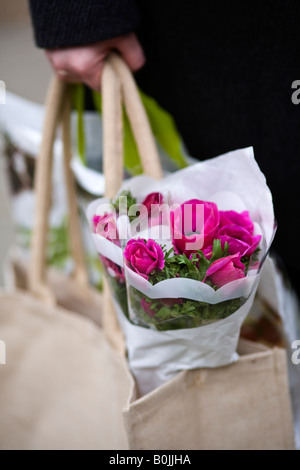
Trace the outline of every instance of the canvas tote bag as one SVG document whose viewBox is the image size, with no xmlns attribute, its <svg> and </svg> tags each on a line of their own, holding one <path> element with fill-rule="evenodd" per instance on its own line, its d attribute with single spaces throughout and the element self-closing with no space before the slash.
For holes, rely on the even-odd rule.
<svg viewBox="0 0 300 470">
<path fill-rule="evenodd" d="M 272 349 L 246 341 L 240 341 L 239 347 L 240 359 L 237 363 L 222 368 L 212 369 L 202 369 L 180 372 L 175 378 L 143 397 L 137 397 L 135 386 L 132 390 L 128 404 L 123 411 L 130 449 L 294 449 L 293 423 L 289 393 L 286 354 L 285 350 L 276 348 Z M 151 153 L 144 161 L 144 171 L 157 179 L 162 175 L 157 163 L 157 155 L 153 147 L 153 140 L 149 126 L 144 116 L 136 85 L 130 71 L 118 56 L 112 55 L 109 62 L 121 81 L 124 102 L 138 146 L 142 149 L 144 141 L 150 142 Z M 114 174 L 122 175 L 120 169 L 115 168 L 109 176 L 112 190 L 108 197 L 113 197 L 120 186 L 120 180 L 113 188 Z M 121 164 L 122 158 L 117 155 L 118 147 L 114 156 Z M 113 120 L 106 120 L 111 124 Z"/>
<path fill-rule="evenodd" d="M 91 319 L 99 326 L 103 326 L 102 310 L 103 298 L 103 293 L 90 286 L 85 263 L 85 256 L 81 237 L 73 175 L 70 169 L 71 146 L 70 135 L 70 125 L 69 116 L 70 110 L 64 107 L 64 124 L 65 128 L 63 145 L 66 158 L 64 158 L 64 169 L 67 180 L 66 189 L 69 207 L 69 216 L 70 247 L 73 254 L 75 269 L 72 277 L 68 277 L 64 272 L 54 268 L 48 268 L 44 274 L 47 278 L 47 282 L 50 287 L 48 291 L 48 299 L 52 297 L 51 302 Z M 30 290 L 29 267 L 20 254 L 18 247 L 14 246 L 10 249 L 4 268 L 4 278 L 6 290 L 12 293 L 15 289 Z M 45 153 L 49 155 L 52 150 L 54 138 L 53 134 L 56 123 L 58 109 L 61 105 L 61 94 L 67 92 L 59 89 L 59 83 L 52 84 L 49 88 L 45 106 L 46 111 L 43 136 L 40 153 L 40 159 L 46 160 L 42 158 Z M 109 77 L 103 85 L 103 92 L 104 100 L 108 95 L 108 102 L 103 120 L 108 131 L 105 159 L 111 165 L 118 162 L 112 153 L 109 122 L 114 114 L 118 108 L 117 101 L 121 100 L 120 91 L 118 96 L 114 82 L 109 75 L 109 70 L 104 73 Z M 108 320 L 108 325 L 105 325 L 105 334 L 115 349 L 124 352 L 123 336 L 113 315 L 104 315 L 104 322 Z M 47 226 L 47 215 L 43 206 L 39 205 L 39 215 L 36 230 L 38 237 L 34 236 L 32 245 L 33 251 L 37 251 L 36 237 L 39 244 L 43 239 L 43 246 L 39 248 L 39 253 L 43 253 L 45 249 Z M 45 193 L 51 189 L 44 182 L 40 186 L 40 201 L 45 201 Z M 44 179 L 50 170 L 49 163 L 45 164 L 41 162 L 40 167 L 44 164 L 45 168 L 41 179 Z M 116 173 L 112 182 L 114 189 L 122 177 Z M 110 303 L 109 295 L 104 303 Z M 80 284 L 80 290 L 77 284 L 78 279 Z M 105 68 L 109 69 L 109 64 Z"/>
<path fill-rule="evenodd" d="M 71 209 L 73 214 L 69 221 L 70 231 L 72 235 L 71 242 L 75 256 L 75 270 L 71 279 L 58 269 L 52 268 L 47 268 L 47 281 L 51 288 L 52 294 L 55 298 L 57 305 L 75 312 L 91 319 L 96 323 L 101 326 L 101 308 L 98 306 L 102 304 L 102 293 L 90 287 L 85 264 L 85 256 L 78 230 L 80 226 L 77 215 L 77 209 L 75 205 L 76 200 L 70 191 L 70 187 L 74 185 L 72 173 L 69 170 L 69 161 L 64 158 L 65 175 L 68 179 L 70 184 L 66 185 L 67 195 Z M 13 246 L 10 250 L 5 263 L 4 270 L 4 282 L 7 290 L 12 291 L 16 288 L 24 290 L 29 290 L 29 268 L 27 260 L 25 260 L 19 247 Z M 45 107 L 44 131 L 40 155 L 52 151 L 52 137 L 51 132 L 54 132 L 54 128 L 57 110 L 60 105 L 61 96 L 58 89 L 58 84 L 54 88 L 53 84 L 49 89 Z M 39 223 L 42 228 L 46 226 L 46 214 L 42 208 Z M 64 141 L 65 151 L 69 160 L 69 153 L 70 142 L 67 137 Z M 76 279 L 81 278 L 81 289 L 76 288 Z M 65 116 L 65 125 L 69 127 L 67 113 Z M 67 128 L 65 134 L 69 134 L 69 128 Z M 50 190 L 43 184 L 44 190 Z"/>
<path fill-rule="evenodd" d="M 124 358 L 111 347 L 106 339 L 104 331 L 89 320 L 70 311 L 79 298 L 83 307 L 88 308 L 95 300 L 93 291 L 88 287 L 79 232 L 75 189 L 69 165 L 70 154 L 69 123 L 70 104 L 66 86 L 55 78 L 50 88 L 47 101 L 47 112 L 36 180 L 37 201 L 35 230 L 32 248 L 32 261 L 28 274 L 27 292 L 16 289 L 0 293 L 0 329 L 1 351 L 0 378 L 0 449 L 126 449 L 128 445 L 122 417 L 122 408 L 127 399 L 131 383 Z M 56 293 L 52 291 L 46 275 L 45 258 L 46 240 L 51 193 L 50 179 L 52 160 L 52 150 L 56 126 L 63 116 L 65 169 L 70 221 L 70 237 L 75 266 L 73 278 L 59 286 L 56 278 Z M 58 289 L 66 291 L 64 295 L 68 310 L 56 306 L 56 296 Z M 96 297 L 99 314 L 102 306 L 101 297 L 99 293 Z M 118 333 L 114 331 L 114 337 L 119 340 Z"/>
</svg>

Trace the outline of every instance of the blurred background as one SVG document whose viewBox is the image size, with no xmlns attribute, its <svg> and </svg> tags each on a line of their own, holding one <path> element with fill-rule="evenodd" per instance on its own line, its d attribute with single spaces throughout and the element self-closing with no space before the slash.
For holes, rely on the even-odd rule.
<svg viewBox="0 0 300 470">
<path fill-rule="evenodd" d="M 34 42 L 28 9 L 28 5 L 27 0 L 0 0 L 0 80 L 5 82 L 7 91 L 14 93 L 22 97 L 38 103 L 43 103 L 48 83 L 51 76 L 51 70 L 42 50 L 36 48 Z M 3 148 L 3 139 L 0 133 L 0 252 L 0 285 L 3 285 L 3 278 L 2 267 L 9 248 L 14 240 L 14 236 L 10 214 L 8 191 L 8 183 L 4 169 Z M 0 104 L 1 107 L 6 105 Z"/>
</svg>

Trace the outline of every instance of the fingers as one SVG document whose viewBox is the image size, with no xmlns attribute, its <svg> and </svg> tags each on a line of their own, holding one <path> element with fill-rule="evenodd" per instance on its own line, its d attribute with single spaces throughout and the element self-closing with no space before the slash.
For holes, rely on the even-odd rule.
<svg viewBox="0 0 300 470">
<path fill-rule="evenodd" d="M 52 66 L 54 70 L 60 79 L 65 82 L 74 83 L 79 83 L 82 81 L 80 75 L 75 71 L 74 65 L 70 59 L 69 55 L 69 51 L 64 49 L 58 50 L 47 50 L 46 55 Z"/>
<path fill-rule="evenodd" d="M 112 39 L 85 46 L 79 47 L 51 50 L 45 52 L 54 70 L 62 81 L 73 83 L 84 83 L 99 92 L 102 71 L 105 58 L 111 50 L 117 50 L 122 56 L 132 71 L 140 69 L 145 64 L 145 58 L 143 50 L 135 34 L 132 33 Z"/>
<path fill-rule="evenodd" d="M 115 43 L 114 46 L 120 53 L 132 71 L 136 71 L 140 69 L 144 65 L 146 60 L 145 57 L 144 52 L 135 34 L 133 33 L 127 34 L 129 35 L 119 37 L 114 40 Z"/>
<path fill-rule="evenodd" d="M 100 90 L 101 78 L 104 62 L 104 60 L 100 60 L 97 64 L 90 68 L 87 72 L 83 74 L 82 78 L 82 82 L 83 82 L 91 88 L 99 92 Z"/>
</svg>

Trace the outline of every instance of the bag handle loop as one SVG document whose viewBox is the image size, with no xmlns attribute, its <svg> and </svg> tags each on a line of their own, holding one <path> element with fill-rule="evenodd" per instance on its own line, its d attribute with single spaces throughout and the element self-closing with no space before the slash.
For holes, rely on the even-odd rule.
<svg viewBox="0 0 300 470">
<path fill-rule="evenodd" d="M 70 166 L 71 156 L 70 118 L 71 110 L 69 87 L 55 76 L 50 85 L 46 100 L 46 108 L 40 152 L 37 163 L 35 187 L 36 199 L 35 218 L 31 250 L 31 262 L 29 270 L 29 284 L 31 292 L 36 296 L 51 304 L 55 303 L 54 296 L 48 285 L 46 277 L 46 251 L 52 188 L 52 182 L 53 148 L 57 129 L 61 121 L 63 130 L 63 158 L 69 214 L 69 235 L 71 250 L 74 261 L 74 279 L 80 289 L 87 290 L 88 284 L 88 277 L 84 257 L 76 199 L 76 191 L 74 179 Z M 155 142 L 147 116 L 140 98 L 138 90 L 130 70 L 118 54 L 112 53 L 107 57 L 103 69 L 101 82 L 103 106 L 103 165 L 105 180 L 105 196 L 109 198 L 115 197 L 123 181 L 124 161 L 123 152 L 122 99 L 129 119 L 141 158 L 141 163 L 145 174 L 157 179 L 162 178 L 162 170 Z M 104 297 L 104 305 L 103 326 L 111 343 L 119 342 L 119 335 L 120 331 L 110 297 L 106 287 Z"/>
</svg>

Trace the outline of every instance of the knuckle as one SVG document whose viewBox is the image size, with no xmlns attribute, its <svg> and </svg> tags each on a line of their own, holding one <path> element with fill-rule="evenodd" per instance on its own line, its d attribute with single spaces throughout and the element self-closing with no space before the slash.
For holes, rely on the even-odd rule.
<svg viewBox="0 0 300 470">
<path fill-rule="evenodd" d="M 86 71 L 86 67 L 84 63 L 82 61 L 78 61 L 78 62 L 73 63 L 71 67 L 74 72 L 79 75 L 84 75 L 85 71 Z"/>
<path fill-rule="evenodd" d="M 80 75 L 84 75 L 88 72 L 90 68 L 91 62 L 89 54 L 83 54 L 76 56 L 73 59 L 72 63 L 72 67 L 75 72 Z"/>
<path fill-rule="evenodd" d="M 46 51 L 46 53 L 47 57 L 51 60 L 52 64 L 56 66 L 56 65 L 60 65 L 63 61 L 63 57 L 60 51 Z"/>
</svg>

